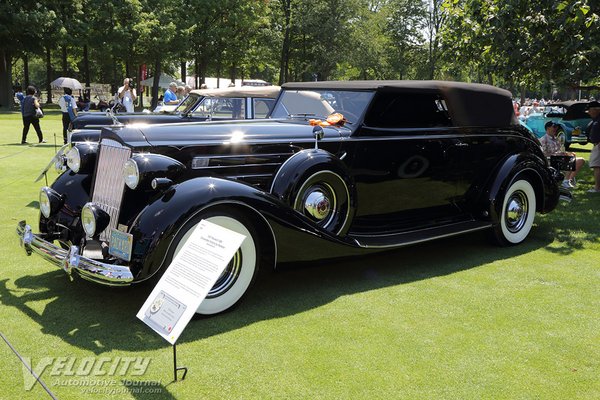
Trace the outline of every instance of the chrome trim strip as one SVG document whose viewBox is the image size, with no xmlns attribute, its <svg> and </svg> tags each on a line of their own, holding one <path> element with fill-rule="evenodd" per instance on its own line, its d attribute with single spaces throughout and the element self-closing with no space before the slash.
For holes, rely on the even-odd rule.
<svg viewBox="0 0 600 400">
<path fill-rule="evenodd" d="M 213 169 L 234 168 L 243 168 L 250 167 L 271 166 L 278 166 L 282 164 L 283 163 L 263 163 L 261 164 L 251 164 L 229 165 L 213 166 L 197 167 L 193 167 L 192 169 L 196 170 L 205 169 Z"/>
<path fill-rule="evenodd" d="M 195 156 L 194 158 L 203 158 L 218 159 L 233 158 L 252 157 L 257 158 L 264 157 L 285 156 L 289 156 L 291 153 L 267 153 L 263 154 L 259 153 L 250 153 L 246 154 L 237 154 L 227 155 L 211 154 Z"/>
<path fill-rule="evenodd" d="M 16 231 L 21 243 L 28 255 L 31 255 L 33 251 L 47 261 L 64 270 L 69 274 L 74 270 L 83 278 L 94 282 L 110 286 L 125 286 L 130 284 L 134 279 L 129 267 L 109 264 L 98 261 L 79 255 L 79 248 L 74 246 L 68 251 L 57 246 L 45 240 L 38 235 L 31 233 L 31 228 L 24 219 L 18 223 Z"/>
<path fill-rule="evenodd" d="M 240 179 L 249 178 L 262 177 L 269 178 L 273 175 L 271 174 L 248 174 L 246 175 L 227 175 L 223 176 L 226 178 L 233 179 Z"/>
<path fill-rule="evenodd" d="M 360 247 L 368 249 L 398 248 L 412 245 L 420 243 L 424 243 L 430 241 L 454 236 L 487 229 L 491 228 L 492 224 L 483 226 L 464 230 L 458 231 L 426 238 L 407 242 L 387 245 L 369 245 L 361 244 L 356 235 L 350 236 L 355 239 L 356 242 Z M 366 237 L 368 235 L 362 235 L 362 237 Z"/>
</svg>

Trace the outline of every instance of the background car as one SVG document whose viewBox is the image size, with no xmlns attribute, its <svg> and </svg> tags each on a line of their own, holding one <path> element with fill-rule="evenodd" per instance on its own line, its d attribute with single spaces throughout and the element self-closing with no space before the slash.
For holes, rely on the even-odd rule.
<svg viewBox="0 0 600 400">
<path fill-rule="evenodd" d="M 188 239 L 201 220 L 207 220 L 247 236 L 242 245 L 198 310 L 199 314 L 214 314 L 230 309 L 244 296 L 260 272 L 298 262 L 367 254 L 468 232 L 487 231 L 496 243 L 513 246 L 525 240 L 533 225 L 536 212 L 548 213 L 558 205 L 560 173 L 549 166 L 534 135 L 519 125 L 514 113 L 509 92 L 486 85 L 433 81 L 353 81 L 294 83 L 285 84 L 269 120 L 153 125 L 103 129 L 99 143 L 76 143 L 67 156 L 69 169 L 40 191 L 39 235 L 23 220 L 16 228 L 28 254 L 34 252 L 74 275 L 105 285 L 124 286 L 159 277 Z"/>
<path fill-rule="evenodd" d="M 118 126 L 136 123 L 149 124 L 156 124 L 190 122 L 196 122 L 209 120 L 243 119 L 265 118 L 271 110 L 280 91 L 280 86 L 244 86 L 219 89 L 206 89 L 194 90 L 170 113 L 129 113 L 125 114 L 83 113 L 71 122 L 71 131 L 69 137 L 71 142 L 76 142 L 88 140 L 98 141 L 100 129 L 106 126 L 113 125 Z"/>
<path fill-rule="evenodd" d="M 568 149 L 572 143 L 587 144 L 588 140 L 585 129 L 591 120 L 590 116 L 585 112 L 588 101 L 565 101 L 567 102 L 556 103 L 546 108 L 545 113 L 535 113 L 530 115 L 525 118 L 525 124 L 535 133 L 537 137 L 541 137 L 545 135 L 545 130 L 544 126 L 546 122 L 553 121 L 559 125 L 557 136 L 565 145 L 565 149 Z"/>
</svg>

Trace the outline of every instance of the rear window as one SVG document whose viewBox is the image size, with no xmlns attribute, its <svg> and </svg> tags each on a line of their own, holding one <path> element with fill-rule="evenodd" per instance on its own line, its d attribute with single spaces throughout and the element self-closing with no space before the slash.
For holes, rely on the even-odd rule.
<svg viewBox="0 0 600 400">
<path fill-rule="evenodd" d="M 413 128 L 444 127 L 453 125 L 449 115 L 446 103 L 440 94 L 435 93 L 379 92 L 374 100 L 371 108 L 367 115 L 365 122 L 366 126 L 382 128 Z"/>
</svg>

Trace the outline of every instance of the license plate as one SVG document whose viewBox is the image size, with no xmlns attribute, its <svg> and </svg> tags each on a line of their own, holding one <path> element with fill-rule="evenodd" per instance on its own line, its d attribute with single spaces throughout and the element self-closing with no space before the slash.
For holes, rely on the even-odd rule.
<svg viewBox="0 0 600 400">
<path fill-rule="evenodd" d="M 126 261 L 130 261 L 133 242 L 133 235 L 120 231 L 116 229 L 112 229 L 110 237 L 109 254 L 119 258 Z"/>
</svg>

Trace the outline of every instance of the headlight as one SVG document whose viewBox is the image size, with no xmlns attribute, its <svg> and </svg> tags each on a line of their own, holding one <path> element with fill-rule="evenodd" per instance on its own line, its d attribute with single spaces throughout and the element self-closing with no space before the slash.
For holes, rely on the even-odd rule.
<svg viewBox="0 0 600 400">
<path fill-rule="evenodd" d="M 42 187 L 40 191 L 39 199 L 39 203 L 40 211 L 45 218 L 48 218 L 58 212 L 63 206 L 64 202 L 63 197 L 59 193 L 48 187 Z"/>
<path fill-rule="evenodd" d="M 124 163 L 123 168 L 123 178 L 127 186 L 131 189 L 135 189 L 139 182 L 140 177 L 139 170 L 137 164 L 133 159 L 129 159 Z"/>
<path fill-rule="evenodd" d="M 94 214 L 89 206 L 88 208 L 89 203 L 83 207 L 81 215 L 81 219 L 84 231 L 88 237 L 92 237 L 96 231 L 96 222 Z"/>
<path fill-rule="evenodd" d="M 105 230 L 108 225 L 110 221 L 110 216 L 103 210 L 97 205 L 93 203 L 86 203 L 83 208 L 81 214 L 81 219 L 82 225 L 87 237 L 92 237 L 100 233 Z"/>
<path fill-rule="evenodd" d="M 70 169 L 75 173 L 79 172 L 81 164 L 81 160 L 80 153 L 77 147 L 73 147 L 67 154 L 67 164 Z"/>
<path fill-rule="evenodd" d="M 46 191 L 42 190 L 40 191 L 39 204 L 40 212 L 45 216 L 43 217 L 49 218 L 51 211 L 51 207 L 50 200 Z"/>
</svg>

